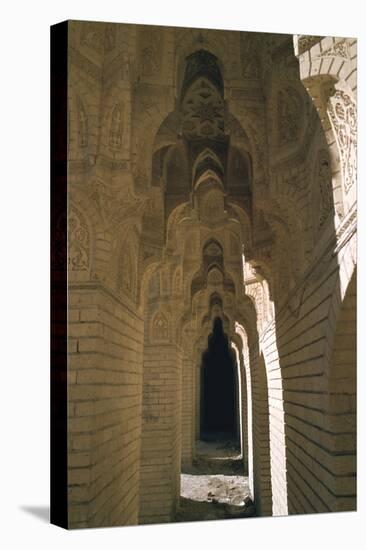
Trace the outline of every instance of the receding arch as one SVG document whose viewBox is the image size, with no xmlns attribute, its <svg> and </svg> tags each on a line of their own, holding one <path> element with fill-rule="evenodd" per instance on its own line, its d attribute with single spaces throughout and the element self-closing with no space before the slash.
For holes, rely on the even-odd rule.
<svg viewBox="0 0 366 550">
<path fill-rule="evenodd" d="M 211 310 L 214 306 L 219 306 L 221 309 L 223 305 L 223 301 L 220 294 L 216 291 L 212 293 L 209 298 L 209 308 L 210 312 Z"/>
<path fill-rule="evenodd" d="M 217 265 L 213 265 L 208 269 L 207 274 L 207 283 L 208 285 L 219 286 L 223 285 L 224 281 L 224 274 L 222 270 Z"/>
<path fill-rule="evenodd" d="M 181 90 L 181 98 L 183 99 L 188 89 L 192 86 L 195 81 L 203 76 L 212 83 L 222 96 L 224 92 L 224 83 L 217 57 L 207 50 L 202 48 L 197 50 L 186 57 L 185 70 Z"/>
<path fill-rule="evenodd" d="M 236 365 L 236 359 L 229 345 L 227 336 L 224 334 L 223 323 L 220 317 L 216 317 L 213 322 L 212 332 L 208 339 L 208 347 L 202 358 L 201 408 L 201 424 L 200 435 L 202 440 L 219 437 L 236 438 L 238 434 L 238 424 L 239 420 L 237 415 L 238 385 L 235 373 Z"/>
<path fill-rule="evenodd" d="M 203 249 L 202 255 L 204 268 L 206 272 L 210 269 L 209 268 L 215 265 L 222 270 L 224 269 L 224 253 L 223 248 L 219 242 L 215 238 L 211 238 L 204 244 Z"/>
<path fill-rule="evenodd" d="M 220 183 L 222 180 L 224 172 L 224 168 L 222 162 L 216 153 L 212 149 L 206 147 L 203 151 L 199 153 L 193 164 L 192 169 L 192 176 L 194 187 L 198 187 L 203 180 L 203 176 L 208 177 L 210 175 L 216 179 Z"/>
<path fill-rule="evenodd" d="M 240 319 L 235 325 L 235 330 L 241 340 L 241 347 L 243 355 L 243 363 L 245 368 L 248 406 L 247 412 L 248 426 L 248 458 L 249 484 L 256 504 L 257 514 L 263 516 L 272 515 L 272 493 L 271 460 L 268 382 L 264 358 L 258 347 L 254 305 L 249 302 L 246 311 L 247 318 Z"/>
<path fill-rule="evenodd" d="M 204 40 L 204 49 L 208 52 L 216 57 L 216 62 L 219 68 L 225 83 L 226 68 L 230 59 L 230 52 L 227 41 L 222 32 L 216 32 L 214 39 L 211 32 L 206 29 L 182 29 L 178 44 L 177 44 L 175 60 L 175 84 L 177 96 L 179 96 L 183 81 L 187 57 L 201 48 L 197 45 Z"/>
<path fill-rule="evenodd" d="M 233 188 L 237 189 L 237 192 L 242 191 L 242 194 L 249 194 L 252 186 L 251 161 L 249 153 L 248 153 L 240 147 L 232 145 L 229 149 L 229 154 L 227 176 L 227 184 L 229 189 Z"/>
</svg>

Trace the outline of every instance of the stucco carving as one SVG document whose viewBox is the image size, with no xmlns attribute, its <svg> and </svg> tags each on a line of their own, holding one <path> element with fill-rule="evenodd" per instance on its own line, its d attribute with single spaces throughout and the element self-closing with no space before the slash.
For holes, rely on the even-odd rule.
<svg viewBox="0 0 366 550">
<path fill-rule="evenodd" d="M 152 340 L 163 343 L 169 341 L 169 325 L 168 320 L 166 316 L 163 312 L 159 311 L 155 316 L 152 323 L 152 328 L 151 332 Z"/>
<path fill-rule="evenodd" d="M 113 107 L 111 117 L 109 139 L 109 144 L 112 149 L 120 149 L 122 144 L 123 136 L 123 130 L 124 108 L 124 103 L 118 103 Z"/>
<path fill-rule="evenodd" d="M 279 91 L 277 103 L 278 119 L 278 133 L 279 145 L 283 146 L 291 143 L 298 138 L 301 126 L 301 112 L 302 104 L 301 99 L 297 91 L 291 87 L 287 87 L 284 89 Z"/>
<path fill-rule="evenodd" d="M 77 107 L 78 127 L 78 144 L 80 148 L 85 148 L 88 144 L 88 119 L 86 111 L 83 103 L 81 99 L 77 95 L 76 103 Z"/>
<path fill-rule="evenodd" d="M 318 156 L 316 170 L 317 179 L 320 191 L 320 210 L 319 214 L 318 227 L 321 228 L 327 219 L 333 208 L 333 201 L 332 178 L 329 160 L 329 154 L 325 151 L 321 151 Z"/>
<path fill-rule="evenodd" d="M 68 262 L 69 270 L 74 271 L 87 271 L 90 267 L 90 233 L 87 224 L 83 215 L 75 206 L 70 206 L 68 213 L 68 226 L 69 232 L 68 255 Z"/>
<path fill-rule="evenodd" d="M 351 96 L 342 90 L 337 90 L 334 95 L 330 97 L 328 107 L 328 112 L 334 131 L 340 153 L 344 187 L 346 194 L 356 181 L 357 167 L 357 129 L 356 106 Z"/>
<path fill-rule="evenodd" d="M 136 267 L 135 268 L 136 261 L 128 243 L 124 243 L 124 245 L 121 251 L 119 259 L 117 284 L 119 289 L 122 293 L 127 294 L 130 298 L 134 298 L 135 291 L 135 287 Z"/>
</svg>

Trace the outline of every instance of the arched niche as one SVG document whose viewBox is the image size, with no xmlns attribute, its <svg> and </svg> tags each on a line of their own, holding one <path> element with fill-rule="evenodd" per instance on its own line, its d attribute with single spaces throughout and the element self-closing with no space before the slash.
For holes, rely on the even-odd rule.
<svg viewBox="0 0 366 550">
<path fill-rule="evenodd" d="M 205 269 L 206 274 L 211 267 L 216 266 L 220 268 L 221 270 L 224 269 L 224 255 L 223 248 L 217 240 L 212 238 L 207 241 L 204 246 L 202 252 L 204 271 Z"/>
<path fill-rule="evenodd" d="M 233 145 L 229 147 L 227 182 L 227 187 L 229 190 L 233 190 L 244 195 L 249 194 L 252 186 L 251 161 L 249 153 L 248 153 L 241 148 Z"/>
<path fill-rule="evenodd" d="M 194 188 L 198 187 L 201 181 L 202 176 L 209 171 L 212 173 L 212 177 L 216 177 L 219 182 L 221 182 L 223 178 L 224 174 L 224 168 L 223 164 L 218 155 L 214 152 L 212 148 L 207 147 L 199 153 L 193 163 L 192 171 L 193 185 Z"/>
<path fill-rule="evenodd" d="M 171 324 L 170 315 L 165 311 L 159 309 L 153 316 L 150 323 L 150 329 L 149 333 L 150 337 L 150 343 L 165 344 L 169 344 L 171 337 Z"/>
<path fill-rule="evenodd" d="M 224 276 L 222 271 L 217 266 L 213 266 L 208 270 L 207 275 L 207 284 L 208 286 L 217 287 L 223 286 L 224 280 Z"/>
</svg>

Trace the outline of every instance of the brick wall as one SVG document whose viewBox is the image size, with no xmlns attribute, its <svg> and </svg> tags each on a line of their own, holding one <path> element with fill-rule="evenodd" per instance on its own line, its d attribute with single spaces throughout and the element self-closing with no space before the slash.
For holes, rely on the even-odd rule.
<svg viewBox="0 0 366 550">
<path fill-rule="evenodd" d="M 276 333 L 274 323 L 260 340 L 262 368 L 262 376 L 266 375 L 268 391 L 268 406 L 269 422 L 270 444 L 270 459 L 272 502 L 272 511 L 273 515 L 287 515 L 288 511 L 287 501 L 286 458 L 285 438 L 284 415 L 284 403 L 282 373 L 281 374 L 276 338 Z"/>
<path fill-rule="evenodd" d="M 143 323 L 133 310 L 100 285 L 91 284 L 82 286 L 71 285 L 69 292 L 69 322 L 68 425 L 69 527 L 81 527 L 136 524 L 138 520 L 139 458 L 140 450 L 142 362 Z"/>
<path fill-rule="evenodd" d="M 329 488 L 334 497 L 330 499 L 330 507 L 332 511 L 355 510 L 357 502 L 356 497 L 356 476 L 357 472 L 356 439 L 357 420 L 356 415 L 356 357 L 357 353 L 356 340 L 356 272 L 354 272 L 341 306 L 336 313 L 333 308 L 332 313 L 335 317 L 335 330 L 333 338 L 329 347 L 330 357 L 327 373 L 328 383 L 328 398 L 327 407 L 329 411 L 325 427 L 329 433 L 329 445 L 331 457 L 329 461 L 329 468 L 332 473 Z"/>
<path fill-rule="evenodd" d="M 322 262 L 316 262 L 306 275 L 302 284 L 277 313 L 276 318 L 264 331 L 260 338 L 260 346 L 265 355 L 268 384 L 271 448 L 271 471 L 274 514 L 291 513 L 308 513 L 355 509 L 356 449 L 355 434 L 356 430 L 355 401 L 356 390 L 355 299 L 355 282 L 353 281 L 343 302 L 341 296 L 341 273 L 343 268 L 341 258 L 329 250 L 323 254 Z M 349 242 L 348 247 L 353 250 L 355 242 Z M 352 270 L 351 264 L 348 268 L 348 279 Z M 348 258 L 348 265 L 353 262 Z"/>
<path fill-rule="evenodd" d="M 327 439 L 329 435 L 324 431 L 326 387 L 324 375 L 325 361 L 324 355 L 325 343 L 325 329 L 327 324 L 332 293 L 335 287 L 337 278 L 337 263 L 335 259 L 325 274 L 312 284 L 308 283 L 303 296 L 301 310 L 296 320 L 288 309 L 278 314 L 277 329 L 277 337 L 284 388 L 287 460 L 288 498 L 290 513 L 329 511 L 328 499 L 330 495 L 326 480 L 329 476 L 326 464 L 329 452 Z"/>
<path fill-rule="evenodd" d="M 140 508 L 139 523 L 158 523 L 172 521 L 180 493 L 181 447 L 181 393 L 182 353 L 180 348 L 174 344 L 146 344 L 144 349 L 143 370 L 143 395 L 140 494 Z"/>
<path fill-rule="evenodd" d="M 194 423 L 194 409 L 195 405 L 194 398 L 194 375 L 193 362 L 190 354 L 184 352 L 182 366 L 182 467 L 191 465 L 194 454 L 195 428 Z"/>
<path fill-rule="evenodd" d="M 268 389 L 265 367 L 263 359 L 259 354 L 258 348 L 254 345 L 249 347 L 249 356 L 245 359 L 250 363 L 251 375 L 252 419 L 253 470 L 254 496 L 258 515 L 272 515 L 272 497 L 270 455 L 269 426 Z"/>
</svg>

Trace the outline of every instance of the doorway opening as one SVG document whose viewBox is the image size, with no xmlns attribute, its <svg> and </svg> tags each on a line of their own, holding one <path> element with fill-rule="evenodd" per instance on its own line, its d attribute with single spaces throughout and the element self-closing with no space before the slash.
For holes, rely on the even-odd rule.
<svg viewBox="0 0 366 550">
<path fill-rule="evenodd" d="M 239 397 L 238 370 L 235 355 L 229 344 L 228 339 L 224 332 L 221 318 L 216 317 L 213 324 L 213 330 L 208 340 L 208 347 L 202 357 L 201 380 L 201 411 L 200 440 L 205 441 L 229 440 L 238 444 L 240 443 L 239 432 Z"/>
<path fill-rule="evenodd" d="M 255 515 L 255 507 L 250 497 L 249 480 L 244 474 L 240 432 L 240 417 L 241 411 L 239 399 L 239 372 L 235 354 L 224 331 L 221 318 L 216 317 L 213 324 L 213 330 L 209 337 L 207 350 L 202 354 L 201 376 L 200 440 L 196 442 L 195 457 L 191 467 L 184 467 L 181 476 L 181 495 L 179 511 L 176 517 L 177 521 L 188 521 L 230 518 L 243 518 Z"/>
</svg>

